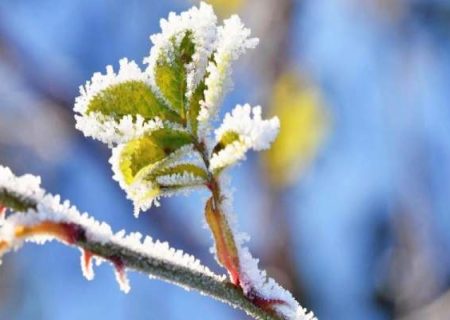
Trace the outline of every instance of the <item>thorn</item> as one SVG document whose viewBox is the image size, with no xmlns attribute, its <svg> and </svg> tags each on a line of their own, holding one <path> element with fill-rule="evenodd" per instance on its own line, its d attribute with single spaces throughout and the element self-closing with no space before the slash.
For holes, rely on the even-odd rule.
<svg viewBox="0 0 450 320">
<path fill-rule="evenodd" d="M 115 256 L 110 258 L 110 259 L 114 266 L 116 279 L 119 285 L 121 291 L 125 292 L 123 293 L 127 293 L 131 290 L 129 280 L 126 273 L 125 266 L 122 259 L 117 256 Z"/>
<path fill-rule="evenodd" d="M 92 261 L 94 254 L 91 252 L 85 249 L 81 249 L 82 254 L 81 257 L 81 266 L 83 275 L 88 281 L 93 280 L 94 276 L 93 265 Z"/>
</svg>

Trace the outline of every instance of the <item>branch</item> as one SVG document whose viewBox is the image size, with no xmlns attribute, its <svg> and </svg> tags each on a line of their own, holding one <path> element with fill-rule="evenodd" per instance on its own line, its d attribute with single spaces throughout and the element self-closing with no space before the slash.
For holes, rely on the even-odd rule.
<svg viewBox="0 0 450 320">
<path fill-rule="evenodd" d="M 151 257 L 143 257 L 139 253 L 114 243 L 102 243 L 87 241 L 78 241 L 76 245 L 95 254 L 108 260 L 112 257 L 118 257 L 123 263 L 125 267 L 160 279 L 175 284 L 184 288 L 196 290 L 202 294 L 207 295 L 244 311 L 250 316 L 256 319 L 265 320 L 281 320 L 281 318 L 266 311 L 258 307 L 245 297 L 241 289 L 232 284 L 227 280 L 219 280 L 215 277 L 177 265 L 167 261 Z"/>
<path fill-rule="evenodd" d="M 28 175 L 16 178 L 9 169 L 0 166 L 0 214 L 6 206 L 12 213 L 4 220 L 0 222 L 0 255 L 17 248 L 27 241 L 34 241 L 38 243 L 42 243 L 48 240 L 56 240 L 64 244 L 80 248 L 83 253 L 83 272 L 89 280 L 89 270 L 92 266 L 92 258 L 108 261 L 115 267 L 121 287 L 127 286 L 125 270 L 130 269 L 177 285 L 189 290 L 191 289 L 240 309 L 256 319 L 267 320 L 280 320 L 283 319 L 263 307 L 257 305 L 244 295 L 243 290 L 201 265 L 199 261 L 192 257 L 169 247 L 167 243 L 155 242 L 147 236 L 143 242 L 140 234 L 132 234 L 125 236 L 123 232 L 114 234 L 107 224 L 98 222 L 84 214 L 81 214 L 67 202 L 60 204 L 59 196 L 45 195 L 44 190 L 39 187 L 39 178 Z"/>
</svg>

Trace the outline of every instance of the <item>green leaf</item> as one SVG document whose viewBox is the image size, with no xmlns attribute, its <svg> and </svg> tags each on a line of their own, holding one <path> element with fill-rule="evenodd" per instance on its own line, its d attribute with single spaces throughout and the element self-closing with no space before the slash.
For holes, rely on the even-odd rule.
<svg viewBox="0 0 450 320">
<path fill-rule="evenodd" d="M 146 175 L 150 174 L 157 164 L 169 156 L 169 155 L 183 146 L 192 143 L 192 138 L 187 132 L 167 128 L 163 128 L 151 132 L 139 138 L 132 140 L 125 145 L 120 156 L 119 165 L 120 171 L 123 176 L 124 180 L 128 185 L 132 184 L 136 177 L 143 171 L 145 171 Z"/>
<path fill-rule="evenodd" d="M 167 120 L 181 123 L 180 117 L 174 112 L 168 108 L 156 97 L 147 84 L 141 81 L 133 80 L 110 86 L 96 95 L 90 102 L 87 109 L 87 114 L 94 112 L 98 112 L 104 115 L 112 117 L 117 120 L 127 115 L 135 116 L 140 115 L 146 120 L 149 120 L 158 117 L 163 120 Z"/>
<path fill-rule="evenodd" d="M 192 40 L 192 32 L 187 30 L 179 46 L 174 48 L 173 57 L 161 56 L 156 65 L 155 75 L 156 83 L 163 95 L 182 119 L 186 121 L 186 91 L 187 85 L 186 81 L 187 75 L 185 66 L 192 61 L 192 57 L 195 52 L 195 46 Z"/>
<path fill-rule="evenodd" d="M 197 119 L 199 114 L 201 105 L 200 106 L 200 101 L 204 100 L 204 93 L 207 87 L 204 81 L 202 81 L 197 87 L 195 91 L 193 93 L 190 102 L 189 106 L 188 115 L 189 120 L 192 131 L 195 136 L 197 135 L 198 127 L 198 119 Z"/>
<path fill-rule="evenodd" d="M 239 134 L 233 131 L 227 131 L 221 138 L 221 139 L 216 145 L 213 150 L 213 154 L 218 153 L 222 150 L 228 145 L 233 143 L 233 142 L 241 140 Z"/>
<path fill-rule="evenodd" d="M 153 174 L 155 177 L 159 176 L 172 175 L 177 174 L 190 173 L 197 177 L 203 178 L 205 181 L 208 179 L 208 175 L 206 171 L 203 169 L 193 164 L 187 163 L 183 163 L 185 164 L 181 164 L 171 167 L 164 167 L 158 170 L 155 170 Z"/>
</svg>

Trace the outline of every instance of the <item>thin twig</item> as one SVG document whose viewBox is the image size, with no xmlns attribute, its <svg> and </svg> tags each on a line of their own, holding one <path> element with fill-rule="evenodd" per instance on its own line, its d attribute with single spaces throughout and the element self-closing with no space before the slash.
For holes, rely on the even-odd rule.
<svg viewBox="0 0 450 320">
<path fill-rule="evenodd" d="M 128 247 L 112 241 L 101 242 L 92 240 L 85 236 L 85 227 L 80 225 L 75 222 L 71 224 L 71 228 L 82 231 L 68 244 L 87 251 L 96 256 L 100 257 L 113 263 L 120 261 L 121 267 L 125 269 L 133 270 L 174 284 L 189 290 L 196 290 L 215 299 L 240 309 L 255 319 L 260 320 L 282 320 L 282 318 L 267 310 L 260 308 L 245 296 L 241 288 L 237 287 L 227 280 L 220 280 L 218 276 L 209 275 L 182 265 L 150 255 L 144 255 L 140 252 L 132 250 Z M 10 210 L 20 212 L 28 211 L 32 215 L 38 205 L 35 199 L 29 198 L 23 195 L 17 195 L 16 193 L 0 188 L 0 204 L 7 204 Z M 55 239 L 67 244 L 66 242 L 55 237 Z M 15 201 L 2 201 L 11 198 Z M 71 222 L 65 221 L 65 225 Z"/>
<path fill-rule="evenodd" d="M 192 270 L 183 266 L 173 264 L 167 261 L 162 260 L 147 256 L 143 257 L 142 255 L 127 248 L 114 243 L 106 243 L 92 242 L 88 240 L 84 240 L 76 242 L 76 245 L 97 255 L 106 259 L 119 258 L 125 267 L 177 285 L 189 289 L 193 289 L 198 291 L 203 294 L 210 296 L 220 301 L 242 310 L 254 318 L 260 320 L 283 320 L 278 316 L 273 314 L 260 308 L 254 304 L 245 296 L 240 288 L 234 285 L 227 280 L 221 281 L 213 277 L 197 271 Z"/>
</svg>

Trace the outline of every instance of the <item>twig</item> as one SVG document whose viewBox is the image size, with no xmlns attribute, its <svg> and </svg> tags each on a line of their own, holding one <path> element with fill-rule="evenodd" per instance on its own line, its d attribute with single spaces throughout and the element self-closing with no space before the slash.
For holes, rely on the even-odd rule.
<svg viewBox="0 0 450 320">
<path fill-rule="evenodd" d="M 182 266 L 176 265 L 169 262 L 151 257 L 143 257 L 138 253 L 114 243 L 104 243 L 86 241 L 78 241 L 76 245 L 97 255 L 106 259 L 113 257 L 118 257 L 123 263 L 125 267 L 160 279 L 188 289 L 193 289 L 212 297 L 220 301 L 242 310 L 255 319 L 266 320 L 280 320 L 283 319 L 258 307 L 245 297 L 241 289 L 228 281 L 229 280 L 220 281 L 211 276 L 196 272 Z"/>
<path fill-rule="evenodd" d="M 64 244 L 77 247 L 93 255 L 104 259 L 116 265 L 119 261 L 121 269 L 130 269 L 174 284 L 189 290 L 197 290 L 202 294 L 210 296 L 220 301 L 242 310 L 250 316 L 259 320 L 283 320 L 278 316 L 256 305 L 244 295 L 241 288 L 226 280 L 221 280 L 219 276 L 207 274 L 156 256 L 144 255 L 140 252 L 113 241 L 98 241 L 92 240 L 94 231 L 75 221 L 71 221 L 66 219 L 58 223 L 70 228 L 72 234 L 68 237 L 60 237 L 48 234 Z M 19 194 L 14 190 L 8 190 L 0 187 L 0 205 L 8 205 L 9 210 L 21 212 L 28 215 L 39 214 L 37 200 L 23 194 Z M 0 249 L 5 249 L 6 243 L 0 241 Z M 35 235 L 24 233 L 26 237 Z M 89 233 L 89 238 L 85 235 Z"/>
</svg>

